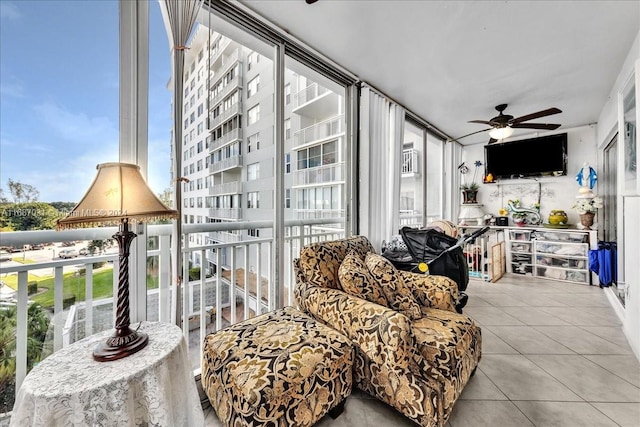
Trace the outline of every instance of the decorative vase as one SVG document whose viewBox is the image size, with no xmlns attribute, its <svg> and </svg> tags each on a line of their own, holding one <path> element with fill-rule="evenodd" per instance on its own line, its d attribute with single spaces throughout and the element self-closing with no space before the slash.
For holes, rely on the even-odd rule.
<svg viewBox="0 0 640 427">
<path fill-rule="evenodd" d="M 548 219 L 549 223 L 550 224 L 554 225 L 567 224 L 568 220 L 568 218 L 566 212 L 562 210 L 552 210 L 550 214 Z"/>
<path fill-rule="evenodd" d="M 526 224 L 526 219 L 524 218 L 513 218 L 513 221 L 516 226 L 520 227 L 524 227 Z"/>
<path fill-rule="evenodd" d="M 591 212 L 586 212 L 588 213 L 580 214 L 581 223 L 584 227 L 584 229 L 590 230 L 594 222 L 594 218 L 595 214 Z"/>
<path fill-rule="evenodd" d="M 468 189 L 466 190 L 462 190 L 463 200 L 463 204 L 476 204 L 477 202 L 477 196 L 478 190 L 472 190 Z"/>
</svg>

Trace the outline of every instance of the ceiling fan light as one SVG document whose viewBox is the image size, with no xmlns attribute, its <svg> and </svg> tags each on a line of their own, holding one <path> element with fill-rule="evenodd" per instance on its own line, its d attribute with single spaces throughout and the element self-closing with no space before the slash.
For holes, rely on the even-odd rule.
<svg viewBox="0 0 640 427">
<path fill-rule="evenodd" d="M 513 128 L 506 126 L 507 127 L 495 128 L 491 129 L 489 133 L 490 137 L 497 140 L 501 140 L 509 137 L 513 134 L 514 130 Z"/>
</svg>

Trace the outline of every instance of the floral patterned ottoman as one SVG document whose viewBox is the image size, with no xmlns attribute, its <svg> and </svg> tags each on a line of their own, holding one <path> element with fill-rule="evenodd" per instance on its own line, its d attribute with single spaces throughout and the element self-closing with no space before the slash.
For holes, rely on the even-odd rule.
<svg viewBox="0 0 640 427">
<path fill-rule="evenodd" d="M 287 307 L 238 323 L 209 335 L 205 339 L 203 353 L 202 385 L 216 413 L 225 426 L 311 426 L 327 413 L 336 418 L 342 411 L 345 399 L 351 394 L 353 352 L 350 340 L 334 330 L 316 321 L 293 307 Z"/>
</svg>

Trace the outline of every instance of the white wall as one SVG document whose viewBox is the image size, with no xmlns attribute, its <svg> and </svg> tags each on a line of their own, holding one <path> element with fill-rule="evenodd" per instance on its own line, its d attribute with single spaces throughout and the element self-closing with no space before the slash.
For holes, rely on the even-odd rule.
<svg viewBox="0 0 640 427">
<path fill-rule="evenodd" d="M 578 172 L 586 162 L 595 167 L 597 163 L 596 134 L 596 126 L 584 126 L 579 128 L 567 129 L 562 129 L 552 132 L 525 135 L 518 134 L 510 140 L 526 139 L 566 132 L 568 136 L 568 150 L 567 175 L 559 177 L 543 177 L 534 179 L 508 179 L 499 181 L 494 184 L 480 184 L 478 198 L 485 212 L 498 217 L 498 210 L 505 207 L 509 199 L 519 199 L 523 207 L 530 207 L 538 201 L 539 182 L 541 191 L 540 204 L 540 211 L 543 221 L 546 222 L 550 211 L 560 209 L 566 211 L 570 224 L 579 224 L 579 215 L 571 209 L 576 200 L 579 187 L 575 178 Z M 470 174 L 473 174 L 473 165 L 476 160 L 484 161 L 484 150 L 485 144 L 476 144 L 464 146 L 462 158 L 470 168 Z M 523 158 L 518 161 L 526 161 L 526 153 L 522 153 Z M 599 191 L 597 184 L 593 192 Z M 485 171 L 483 165 L 479 172 Z M 468 182 L 471 175 L 467 175 Z M 478 181 L 482 180 L 481 176 Z"/>
<path fill-rule="evenodd" d="M 625 306 L 623 312 L 623 330 L 636 356 L 640 359 L 640 232 L 640 228 L 637 224 L 637 220 L 640 216 L 640 195 L 633 196 L 619 196 L 618 201 L 618 258 L 619 266 L 618 270 L 627 287 L 627 294 Z M 598 157 L 602 157 L 602 150 L 618 129 L 618 95 L 632 74 L 636 72 L 636 106 L 640 99 L 640 89 L 638 85 L 640 69 L 640 43 L 640 30 L 627 56 L 609 97 L 600 114 L 597 127 L 597 144 L 599 148 Z M 619 177 L 619 194 L 621 189 L 621 181 Z M 621 144 L 621 137 L 617 143 Z M 616 303 L 615 297 L 612 302 Z M 622 154 L 619 157 L 619 164 Z"/>
</svg>

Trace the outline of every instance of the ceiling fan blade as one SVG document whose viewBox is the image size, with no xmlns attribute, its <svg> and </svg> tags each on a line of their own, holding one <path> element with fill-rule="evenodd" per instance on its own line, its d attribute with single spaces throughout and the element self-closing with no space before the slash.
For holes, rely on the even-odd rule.
<svg viewBox="0 0 640 427">
<path fill-rule="evenodd" d="M 562 125 L 558 124 L 553 124 L 533 123 L 523 123 L 519 124 L 513 124 L 509 127 L 516 128 L 522 128 L 548 130 L 554 130 L 560 127 Z"/>
<path fill-rule="evenodd" d="M 491 130 L 493 128 L 487 128 L 489 129 L 485 129 L 473 132 L 459 137 L 447 140 L 447 142 L 452 142 L 457 141 L 461 139 L 472 135 Z"/>
<path fill-rule="evenodd" d="M 497 139 L 491 138 L 490 138 L 488 142 L 488 144 L 492 144 L 498 141 Z"/>
<path fill-rule="evenodd" d="M 557 108 L 553 107 L 548 109 L 540 111 L 519 117 L 510 120 L 509 123 L 512 124 L 517 124 L 526 121 L 534 119 L 551 115 L 557 114 L 563 111 Z"/>
<path fill-rule="evenodd" d="M 484 124 L 492 126 L 494 125 L 489 121 L 481 120 L 470 120 L 472 121 L 468 121 L 468 123 L 475 123 Z"/>
</svg>

